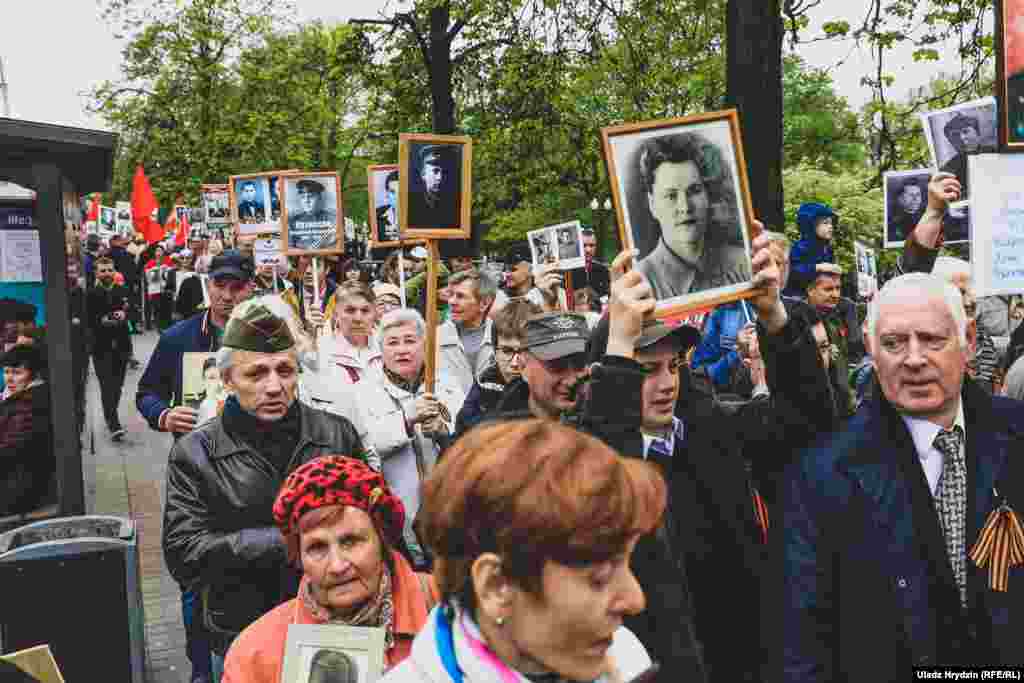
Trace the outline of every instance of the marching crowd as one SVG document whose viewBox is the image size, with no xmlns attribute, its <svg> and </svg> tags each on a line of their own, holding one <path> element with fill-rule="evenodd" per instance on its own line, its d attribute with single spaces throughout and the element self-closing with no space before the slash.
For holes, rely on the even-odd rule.
<svg viewBox="0 0 1024 683">
<path fill-rule="evenodd" d="M 596 260 L 596 237 L 585 232 L 586 265 L 570 274 L 533 266 L 527 245 L 509 248 L 501 270 L 460 257 L 440 268 L 439 327 L 426 329 L 426 248 L 389 258 L 377 274 L 359 262 L 289 259 L 255 268 L 251 252 L 197 243 L 175 251 L 114 241 L 105 254 L 91 248 L 86 271 L 91 352 L 112 439 L 124 435 L 116 410 L 132 351 L 132 330 L 155 323 L 163 332 L 138 384 L 135 404 L 152 429 L 171 434 L 162 538 L 166 566 L 179 584 L 193 680 L 238 683 L 280 681 L 289 625 L 373 626 L 384 630 L 386 681 L 630 681 L 657 662 L 664 681 L 903 680 L 913 665 L 1024 665 L 1019 635 L 1024 613 L 1024 558 L 1013 561 L 1015 509 L 1024 503 L 1024 471 L 1010 466 L 1024 429 L 1024 334 L 1015 300 L 973 295 L 969 263 L 939 255 L 945 206 L 961 194 L 957 179 L 941 172 L 929 184 L 928 211 L 907 238 L 898 273 L 863 307 L 843 297 L 831 243 L 839 219 L 828 206 L 807 203 L 798 210 L 799 242 L 758 227 L 752 246 L 753 296 L 710 311 L 701 327 L 652 320 L 655 292 L 629 250 L 606 266 Z M 2 361 L 13 398 L 44 371 L 30 343 L 10 350 Z M 207 354 L 202 373 L 222 385 L 218 398 L 195 406 L 184 390 L 188 354 Z M 339 654 L 312 663 L 337 675 L 353 664 Z M 426 337 L 436 335 L 436 357 L 427 359 Z M 159 289 L 145 275 L 162 270 Z"/>
</svg>

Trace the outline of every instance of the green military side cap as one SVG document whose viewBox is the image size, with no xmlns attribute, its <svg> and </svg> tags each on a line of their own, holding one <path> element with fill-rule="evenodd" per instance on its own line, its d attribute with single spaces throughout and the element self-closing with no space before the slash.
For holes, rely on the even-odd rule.
<svg viewBox="0 0 1024 683">
<path fill-rule="evenodd" d="M 263 353 L 276 353 L 289 350 L 295 346 L 295 340 L 285 320 L 275 314 L 264 305 L 258 304 L 246 310 L 243 315 L 231 318 L 227 324 L 221 346 L 242 350 Z"/>
</svg>

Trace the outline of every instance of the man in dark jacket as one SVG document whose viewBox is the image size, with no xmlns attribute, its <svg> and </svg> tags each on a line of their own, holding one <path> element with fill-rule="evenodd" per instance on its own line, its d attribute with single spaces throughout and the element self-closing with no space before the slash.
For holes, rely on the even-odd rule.
<svg viewBox="0 0 1024 683">
<path fill-rule="evenodd" d="M 49 386 L 46 381 L 45 350 L 38 345 L 18 345 L 0 357 L 0 365 L 7 381 L 7 397 L 0 402 L 0 516 L 26 513 L 41 506 L 55 474 L 56 464 L 53 451 L 53 438 Z"/>
<path fill-rule="evenodd" d="M 363 445 L 353 425 L 344 418 L 307 407 L 297 400 L 299 364 L 295 341 L 286 322 L 256 300 L 239 306 L 226 327 L 217 360 L 225 387 L 231 392 L 221 414 L 175 442 L 168 463 L 162 542 L 167 568 L 184 590 L 202 595 L 198 615 L 210 632 L 215 680 L 234 636 L 263 614 L 296 594 L 299 575 L 287 564 L 285 542 L 273 520 L 272 505 L 283 480 L 299 465 L 329 452 L 366 460 Z"/>
<path fill-rule="evenodd" d="M 102 405 L 105 418 L 112 439 L 118 441 L 122 439 L 125 432 L 119 420 L 118 410 L 129 359 L 132 354 L 132 342 L 128 320 L 129 294 L 126 288 L 114 284 L 114 265 L 111 259 L 105 257 L 95 260 L 96 284 L 89 293 L 87 307 L 93 339 L 92 355 L 94 368 L 100 385 Z"/>
<path fill-rule="evenodd" d="M 596 261 L 597 241 L 594 231 L 590 229 L 583 229 L 582 234 L 582 242 L 584 251 L 585 265 L 571 271 L 571 282 L 574 289 L 589 287 L 594 290 L 599 300 L 605 301 L 610 292 L 610 279 L 608 267 Z"/>
</svg>

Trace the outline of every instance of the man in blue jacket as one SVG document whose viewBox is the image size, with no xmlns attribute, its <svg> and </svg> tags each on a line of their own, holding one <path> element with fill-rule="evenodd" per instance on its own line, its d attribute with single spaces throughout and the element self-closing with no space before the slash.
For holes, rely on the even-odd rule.
<svg viewBox="0 0 1024 683">
<path fill-rule="evenodd" d="M 701 341 L 695 350 L 690 367 L 695 371 L 703 368 L 717 391 L 723 391 L 729 387 L 733 372 L 741 362 L 737 348 L 737 338 L 743 327 L 756 323 L 756 315 L 745 301 L 741 300 L 736 302 L 718 306 L 708 317 L 704 324 Z"/>
<path fill-rule="evenodd" d="M 807 287 L 813 282 L 819 264 L 836 262 L 831 244 L 837 216 L 829 206 L 817 203 L 804 203 L 798 208 L 796 220 L 802 237 L 792 247 L 790 253 L 790 269 L 788 281 L 782 294 L 792 297 L 803 298 Z"/>
</svg>

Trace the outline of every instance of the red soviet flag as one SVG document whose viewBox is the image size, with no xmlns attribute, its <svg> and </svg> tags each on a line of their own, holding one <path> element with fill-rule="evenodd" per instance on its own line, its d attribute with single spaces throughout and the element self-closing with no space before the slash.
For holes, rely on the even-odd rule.
<svg viewBox="0 0 1024 683">
<path fill-rule="evenodd" d="M 141 233 L 149 244 L 161 241 L 164 236 L 163 228 L 157 220 L 158 204 L 141 164 L 137 167 L 133 182 L 133 186 L 131 198 L 131 205 L 133 224 L 136 230 Z"/>
<path fill-rule="evenodd" d="M 100 204 L 100 195 L 94 192 L 91 197 L 85 221 L 86 223 L 91 222 L 98 222 L 99 218 Z"/>
<path fill-rule="evenodd" d="M 189 211 L 187 209 L 181 213 L 181 218 L 178 222 L 175 243 L 178 246 L 182 246 L 186 245 L 191 226 L 188 217 Z M 175 214 L 177 211 L 177 206 L 175 209 Z"/>
</svg>

